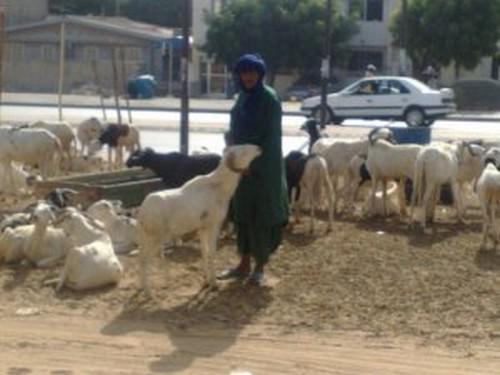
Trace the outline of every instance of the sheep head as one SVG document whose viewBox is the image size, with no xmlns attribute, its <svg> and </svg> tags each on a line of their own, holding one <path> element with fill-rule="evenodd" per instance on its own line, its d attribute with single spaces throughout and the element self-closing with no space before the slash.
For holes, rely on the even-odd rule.
<svg viewBox="0 0 500 375">
<path fill-rule="evenodd" d="M 389 128 L 385 127 L 381 127 L 379 128 L 375 128 L 370 131 L 368 135 L 368 139 L 371 145 L 373 145 L 377 140 L 382 139 L 394 144 L 397 143 L 394 137 L 393 133 Z"/>
<path fill-rule="evenodd" d="M 129 157 L 126 162 L 126 167 L 130 168 L 138 166 L 144 167 L 148 165 L 149 165 L 150 161 L 155 153 L 155 151 L 151 148 L 144 148 L 146 149 L 138 150 L 134 151 Z"/>
<path fill-rule="evenodd" d="M 248 144 L 238 145 L 228 147 L 224 153 L 223 157 L 223 161 L 226 166 L 232 171 L 236 173 L 242 173 L 247 170 L 253 160 L 262 154 L 262 150 L 259 146 Z"/>
</svg>

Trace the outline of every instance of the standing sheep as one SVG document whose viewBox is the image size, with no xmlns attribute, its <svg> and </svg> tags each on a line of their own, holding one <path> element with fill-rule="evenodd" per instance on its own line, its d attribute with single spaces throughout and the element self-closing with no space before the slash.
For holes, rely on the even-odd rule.
<svg viewBox="0 0 500 375">
<path fill-rule="evenodd" d="M 148 283 L 148 264 L 154 254 L 160 254 L 163 243 L 195 231 L 199 234 L 204 264 L 206 283 L 211 286 L 215 286 L 215 273 L 213 264 L 218 237 L 221 226 L 226 216 L 230 200 L 239 182 L 241 175 L 255 158 L 261 154 L 261 149 L 254 145 L 239 145 L 228 147 L 225 152 L 223 158 L 216 170 L 207 175 L 199 176 L 189 181 L 180 188 L 160 191 L 149 194 L 144 200 L 139 210 L 138 219 L 138 235 L 141 264 L 141 285 L 149 297 L 151 294 Z"/>
<path fill-rule="evenodd" d="M 88 148 L 93 141 L 98 141 L 99 137 L 103 131 L 105 126 L 100 120 L 95 117 L 91 117 L 78 125 L 77 130 L 77 138 L 80 143 L 81 147 L 81 151 L 80 152 L 81 156 L 88 156 L 89 152 Z M 87 151 L 87 154 L 84 152 Z"/>
</svg>

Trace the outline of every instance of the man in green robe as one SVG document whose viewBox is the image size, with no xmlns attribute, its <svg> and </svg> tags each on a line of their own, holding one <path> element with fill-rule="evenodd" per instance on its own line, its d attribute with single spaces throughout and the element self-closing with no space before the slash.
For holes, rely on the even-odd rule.
<svg viewBox="0 0 500 375">
<path fill-rule="evenodd" d="M 289 213 L 286 182 L 282 153 L 281 104 L 274 90 L 262 82 L 266 71 L 266 66 L 260 55 L 248 54 L 239 58 L 234 71 L 240 85 L 241 91 L 231 113 L 230 130 L 228 136 L 230 144 L 253 144 L 262 147 L 262 155 L 253 161 L 248 171 L 242 178 L 232 200 L 232 219 L 235 225 L 238 249 L 241 259 L 237 267 L 224 271 L 219 275 L 219 279 L 243 278 L 249 276 L 249 283 L 259 285 L 263 283 L 264 268 L 270 256 L 280 245 L 282 238 L 282 231 L 288 220 Z M 255 259 L 255 265 L 251 274 L 251 258 Z"/>
</svg>

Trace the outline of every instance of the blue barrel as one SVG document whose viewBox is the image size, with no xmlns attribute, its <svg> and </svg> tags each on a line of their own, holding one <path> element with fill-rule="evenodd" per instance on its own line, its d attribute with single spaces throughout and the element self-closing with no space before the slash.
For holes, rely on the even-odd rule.
<svg viewBox="0 0 500 375">
<path fill-rule="evenodd" d="M 411 143 L 418 144 L 429 144 L 431 141 L 431 127 L 389 127 L 393 133 L 394 137 L 398 143 L 403 144 Z"/>
</svg>

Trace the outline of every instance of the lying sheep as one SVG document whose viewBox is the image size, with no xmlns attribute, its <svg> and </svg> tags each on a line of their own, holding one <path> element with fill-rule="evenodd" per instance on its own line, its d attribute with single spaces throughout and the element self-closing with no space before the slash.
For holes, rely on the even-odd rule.
<svg viewBox="0 0 500 375">
<path fill-rule="evenodd" d="M 241 175 L 255 158 L 261 154 L 261 149 L 254 145 L 240 145 L 228 147 L 225 152 L 223 158 L 216 170 L 207 175 L 199 176 L 189 181 L 180 188 L 166 190 L 150 193 L 144 200 L 140 207 L 138 217 L 138 233 L 141 268 L 141 287 L 151 297 L 148 281 L 148 270 L 149 262 L 153 255 L 161 253 L 163 243 L 195 231 L 199 234 L 204 262 L 206 284 L 215 286 L 214 256 L 221 226 L 226 216 L 230 200 L 239 182 Z"/>
<path fill-rule="evenodd" d="M 71 289 L 76 290 L 85 290 L 118 283 L 123 272 L 123 268 L 114 251 L 111 239 L 101 226 L 93 220 L 74 209 L 67 209 L 56 219 L 57 227 L 62 228 L 69 238 L 72 244 L 65 261 L 65 263 L 57 284 L 56 289 L 58 291 L 65 285 Z"/>
<path fill-rule="evenodd" d="M 137 224 L 136 220 L 127 216 L 118 214 L 122 210 L 121 201 L 98 200 L 85 210 L 89 216 L 102 223 L 106 231 L 110 235 L 113 245 L 115 254 L 124 254 L 129 252 L 136 248 L 137 244 L 136 232 L 137 228 Z"/>
<path fill-rule="evenodd" d="M 385 217 L 384 210 L 384 206 L 383 191 L 377 190 L 375 196 L 374 200 L 370 195 L 366 196 L 363 202 L 361 209 L 361 214 L 362 218 L 381 217 Z M 391 181 L 388 185 L 386 193 L 386 215 L 390 216 L 399 214 L 400 210 L 399 201 L 398 196 L 399 196 L 398 192 L 399 186 L 395 181 Z"/>
<path fill-rule="evenodd" d="M 126 163 L 129 168 L 138 166 L 152 170 L 157 175 L 162 178 L 164 183 L 167 188 L 178 188 L 191 179 L 199 175 L 204 175 L 214 171 L 220 163 L 221 157 L 216 154 L 211 154 L 187 155 L 177 152 L 165 153 L 156 153 L 152 148 L 144 148 L 146 149 L 136 151 L 130 155 Z"/>
<path fill-rule="evenodd" d="M 23 194 L 29 194 L 34 183 L 41 180 L 41 176 L 31 174 L 23 170 L 21 166 L 16 163 L 11 163 L 11 169 L 14 187 L 14 191 Z M 11 191 L 8 185 L 8 179 L 7 172 L 2 164 L 0 164 L 0 192 L 7 193 Z"/>
</svg>

